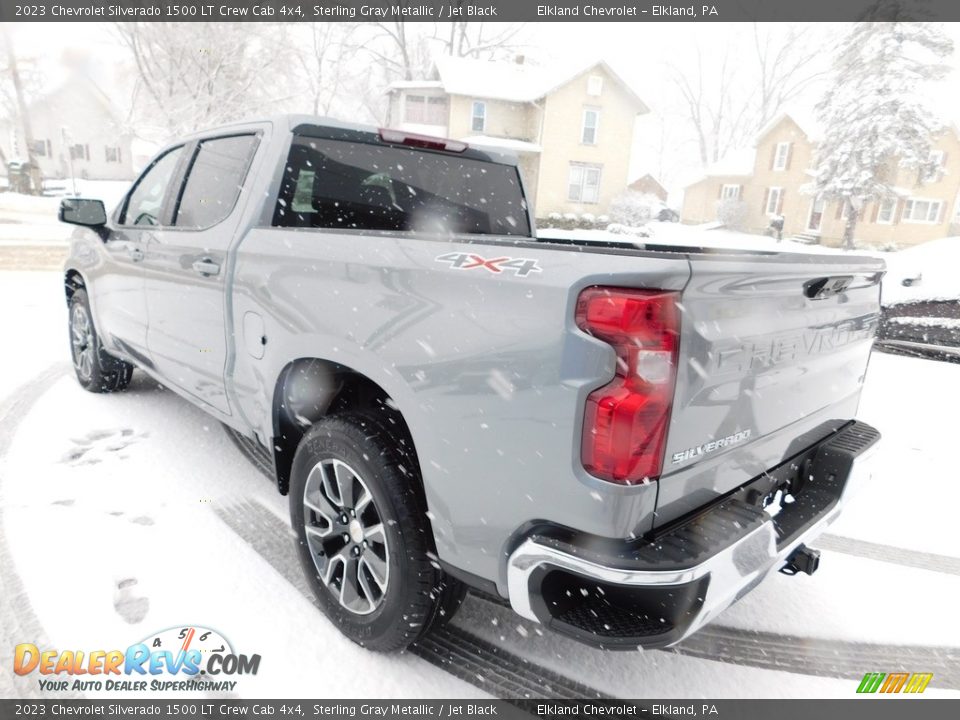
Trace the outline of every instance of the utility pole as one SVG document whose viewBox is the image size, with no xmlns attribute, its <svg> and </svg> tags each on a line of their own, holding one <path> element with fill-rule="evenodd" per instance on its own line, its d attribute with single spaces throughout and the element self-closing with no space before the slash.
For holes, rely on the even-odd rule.
<svg viewBox="0 0 960 720">
<path fill-rule="evenodd" d="M 71 143 L 71 139 L 67 128 L 64 125 L 61 129 L 61 137 L 62 145 L 66 150 L 69 161 L 70 174 L 71 176 L 72 192 L 74 197 L 78 196 L 76 181 L 76 176 L 74 168 L 74 160 Z"/>
</svg>

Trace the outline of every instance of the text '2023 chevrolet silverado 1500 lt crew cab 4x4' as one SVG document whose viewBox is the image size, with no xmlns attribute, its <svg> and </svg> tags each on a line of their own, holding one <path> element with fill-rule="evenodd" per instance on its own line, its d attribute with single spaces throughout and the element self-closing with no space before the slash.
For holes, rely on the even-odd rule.
<svg viewBox="0 0 960 720">
<path fill-rule="evenodd" d="M 348 637 L 372 649 L 401 649 L 455 610 L 467 587 L 507 600 L 519 615 L 585 642 L 609 648 L 666 647 L 693 633 L 775 570 L 814 572 L 819 555 L 805 545 L 836 517 L 852 487 L 870 476 L 866 460 L 880 435 L 855 417 L 877 323 L 882 261 L 851 256 L 726 251 L 537 237 L 515 160 L 456 142 L 296 116 L 211 129 L 173 144 L 155 157 L 111 215 L 97 200 L 64 199 L 60 219 L 77 225 L 65 271 L 73 359 L 80 384 L 95 393 L 123 389 L 136 366 L 269 452 L 279 492 L 287 494 L 302 565 L 323 610 Z"/>
</svg>

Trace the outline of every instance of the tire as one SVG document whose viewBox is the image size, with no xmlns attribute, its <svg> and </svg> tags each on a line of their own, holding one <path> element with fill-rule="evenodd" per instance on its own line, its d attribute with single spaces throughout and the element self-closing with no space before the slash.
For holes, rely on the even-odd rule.
<svg viewBox="0 0 960 720">
<path fill-rule="evenodd" d="M 386 425 L 362 415 L 346 414 L 328 417 L 315 424 L 302 438 L 293 460 L 289 497 L 291 517 L 302 567 L 322 610 L 344 635 L 368 649 L 387 652 L 405 649 L 436 623 L 446 621 L 456 612 L 465 595 L 465 587 L 443 573 L 432 556 L 432 536 L 419 483 L 419 471 L 412 455 Z"/>
<path fill-rule="evenodd" d="M 108 354 L 103 348 L 92 318 L 89 301 L 85 290 L 76 288 L 69 302 L 69 324 L 71 355 L 78 381 L 83 388 L 93 393 L 107 393 L 125 389 L 131 380 L 133 369 L 132 365 Z"/>
</svg>

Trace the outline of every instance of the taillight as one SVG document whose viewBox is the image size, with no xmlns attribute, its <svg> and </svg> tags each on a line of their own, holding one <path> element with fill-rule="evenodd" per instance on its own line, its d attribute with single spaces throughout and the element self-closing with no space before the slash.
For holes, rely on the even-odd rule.
<svg viewBox="0 0 960 720">
<path fill-rule="evenodd" d="M 592 392 L 587 398 L 581 452 L 582 465 L 591 475 L 620 484 L 632 484 L 656 480 L 661 473 L 668 426 L 676 380 L 680 329 L 677 303 L 680 293 L 654 290 L 643 290 L 596 286 L 586 289 L 579 295 L 576 310 L 576 323 L 580 329 L 614 347 L 617 359 L 615 376 L 610 383 Z"/>
</svg>

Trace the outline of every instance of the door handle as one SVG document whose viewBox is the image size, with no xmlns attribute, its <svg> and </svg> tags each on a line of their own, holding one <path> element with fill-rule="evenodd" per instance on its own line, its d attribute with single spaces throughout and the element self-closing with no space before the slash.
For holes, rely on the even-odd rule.
<svg viewBox="0 0 960 720">
<path fill-rule="evenodd" d="M 209 276 L 218 275 L 221 266 L 210 258 L 203 258 L 192 263 L 193 270 L 203 276 Z"/>
<path fill-rule="evenodd" d="M 143 250 L 137 246 L 129 245 L 127 247 L 127 251 L 130 258 L 134 262 L 138 262 L 144 259 L 144 255 Z"/>
</svg>

